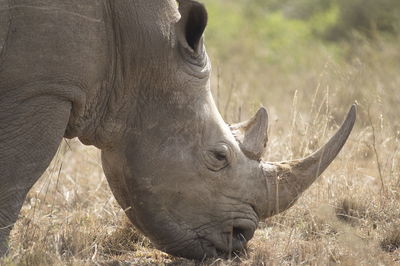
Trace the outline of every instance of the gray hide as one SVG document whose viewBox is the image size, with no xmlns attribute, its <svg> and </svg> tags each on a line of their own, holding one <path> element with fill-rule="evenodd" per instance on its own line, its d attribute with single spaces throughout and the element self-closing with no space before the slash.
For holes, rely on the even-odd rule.
<svg viewBox="0 0 400 266">
<path fill-rule="evenodd" d="M 355 107 L 351 109 L 347 118 L 340 130 L 322 149 L 307 158 L 290 162 L 270 163 L 261 160 L 267 140 L 267 113 L 262 107 L 253 119 L 229 127 L 222 119 L 212 99 L 209 82 L 210 63 L 204 48 L 202 36 L 207 22 L 207 14 L 202 4 L 189 0 L 174 1 L 170 0 L 99 0 L 83 1 L 39 0 L 0 0 L 0 251 L 0 255 L 7 251 L 7 239 L 28 191 L 46 169 L 63 137 L 70 138 L 78 137 L 84 144 L 93 145 L 102 150 L 103 167 L 112 190 L 117 200 L 135 226 L 147 236 L 159 248 L 171 254 L 197 259 L 227 254 L 244 248 L 256 229 L 259 220 L 287 209 L 329 164 L 333 160 L 348 137 L 355 120 Z"/>
</svg>

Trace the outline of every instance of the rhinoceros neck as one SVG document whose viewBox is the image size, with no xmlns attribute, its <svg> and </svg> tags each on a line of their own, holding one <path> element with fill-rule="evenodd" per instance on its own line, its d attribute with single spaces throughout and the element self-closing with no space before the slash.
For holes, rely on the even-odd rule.
<svg viewBox="0 0 400 266">
<path fill-rule="evenodd" d="M 126 141 L 127 135 L 134 136 L 139 142 L 143 139 L 151 139 L 156 143 L 168 134 L 173 134 L 196 130 L 197 121 L 201 120 L 203 115 L 205 106 L 209 105 L 208 76 L 200 78 L 183 72 L 182 58 L 177 58 L 174 23 L 180 18 L 175 1 L 167 1 L 144 0 L 140 1 L 109 1 L 106 9 L 109 19 L 109 31 L 113 37 L 110 43 L 110 62 L 107 87 L 101 88 L 106 91 L 99 100 L 99 109 L 102 113 L 93 134 L 79 138 L 86 144 L 91 144 L 103 149 L 113 148 Z M 209 64 L 204 66 L 209 74 Z"/>
<path fill-rule="evenodd" d="M 171 39 L 172 29 L 175 23 L 179 18 L 175 1 L 138 0 L 134 1 L 126 1 L 110 0 L 108 8 L 112 30 L 113 42 L 111 43 L 112 55 L 114 63 L 114 84 L 116 89 L 123 93 L 133 93 L 137 91 L 141 79 L 153 77 L 150 73 L 156 71 L 161 67 L 165 67 L 168 61 L 168 49 L 171 45 Z M 126 88 L 127 91 L 121 90 L 121 87 Z"/>
<path fill-rule="evenodd" d="M 127 1 L 109 0 L 106 4 L 104 10 L 107 26 L 109 63 L 105 83 L 99 90 L 104 91 L 99 94 L 96 108 L 101 113 L 87 130 L 87 134 L 80 136 L 82 142 L 100 147 L 113 145 L 113 141 L 125 131 L 135 120 L 141 108 L 141 102 L 155 102 L 150 99 L 158 97 L 157 90 L 166 85 L 159 81 L 168 80 L 164 67 L 168 69 L 168 52 L 171 45 L 172 29 L 174 24 L 179 18 L 176 2 L 171 0 L 166 1 L 146 0 Z"/>
</svg>

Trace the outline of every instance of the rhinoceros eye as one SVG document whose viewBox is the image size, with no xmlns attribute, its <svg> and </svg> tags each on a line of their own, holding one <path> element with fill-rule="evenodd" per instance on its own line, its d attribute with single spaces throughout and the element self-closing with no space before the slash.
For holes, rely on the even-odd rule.
<svg viewBox="0 0 400 266">
<path fill-rule="evenodd" d="M 229 147 L 225 144 L 218 144 L 214 146 L 205 151 L 204 155 L 204 159 L 207 167 L 210 170 L 214 171 L 218 171 L 226 167 L 229 163 L 230 155 L 230 151 Z"/>
<path fill-rule="evenodd" d="M 226 154 L 225 152 L 217 151 L 212 152 L 214 153 L 214 157 L 219 161 L 223 161 L 227 160 Z"/>
</svg>

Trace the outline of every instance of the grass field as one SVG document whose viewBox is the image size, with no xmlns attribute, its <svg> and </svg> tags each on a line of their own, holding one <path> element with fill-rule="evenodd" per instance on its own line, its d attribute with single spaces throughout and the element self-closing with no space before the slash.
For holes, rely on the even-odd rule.
<svg viewBox="0 0 400 266">
<path fill-rule="evenodd" d="M 296 158 L 309 154 L 323 144 L 339 126 L 352 102 L 358 103 L 358 121 L 348 141 L 335 161 L 291 209 L 261 223 L 245 254 L 226 260 L 218 259 L 196 262 L 170 256 L 153 248 L 149 241 L 132 228 L 111 193 L 102 171 L 99 151 L 92 147 L 83 146 L 77 140 L 63 141 L 52 164 L 30 192 L 11 236 L 9 255 L 0 260 L 0 265 L 77 265 L 178 264 L 231 265 L 335 265 L 391 265 L 400 263 L 400 38 L 379 37 L 373 42 L 364 40 L 356 43 L 331 45 L 310 40 L 304 41 L 305 36 L 292 36 L 288 43 L 272 48 L 257 39 L 257 34 L 247 36 L 246 30 L 255 25 L 251 24 L 237 30 L 244 31 L 218 39 L 218 27 L 223 23 L 216 21 L 213 8 L 210 12 L 210 38 L 208 48 L 213 65 L 212 90 L 219 109 L 227 122 L 235 122 L 250 117 L 260 105 L 266 106 L 270 114 L 269 141 L 265 159 L 271 161 Z M 234 8 L 225 15 L 233 21 L 237 20 Z M 221 35 L 226 28 L 220 28 Z"/>
</svg>

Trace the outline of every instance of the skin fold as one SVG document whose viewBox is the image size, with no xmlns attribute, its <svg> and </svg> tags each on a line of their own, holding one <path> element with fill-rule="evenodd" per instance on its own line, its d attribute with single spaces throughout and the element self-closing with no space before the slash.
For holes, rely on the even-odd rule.
<svg viewBox="0 0 400 266">
<path fill-rule="evenodd" d="M 198 259 L 206 257 L 221 256 L 243 249 L 252 237 L 259 221 L 289 208 L 322 172 L 337 155 L 350 133 L 355 121 L 356 112 L 353 106 L 342 126 L 327 144 L 307 158 L 286 162 L 273 163 L 261 161 L 267 142 L 268 115 L 263 107 L 250 120 L 227 126 L 216 108 L 210 89 L 211 64 L 204 47 L 202 36 L 207 24 L 207 13 L 203 4 L 190 0 L 112 0 L 71 1 L 51 0 L 0 0 L 0 256 L 6 253 L 8 235 L 14 224 L 27 193 L 48 166 L 62 138 L 79 138 L 82 143 L 101 148 L 103 167 L 109 184 L 116 199 L 134 225 L 160 249 L 174 255 Z"/>
</svg>

